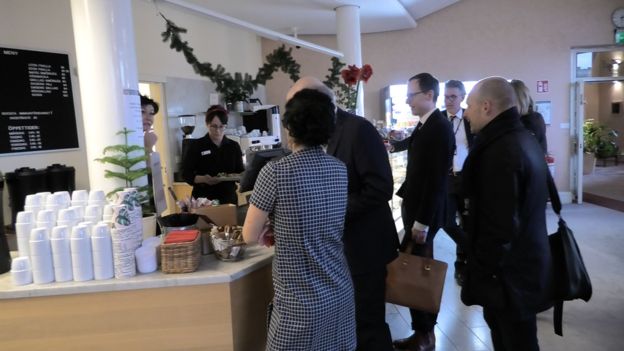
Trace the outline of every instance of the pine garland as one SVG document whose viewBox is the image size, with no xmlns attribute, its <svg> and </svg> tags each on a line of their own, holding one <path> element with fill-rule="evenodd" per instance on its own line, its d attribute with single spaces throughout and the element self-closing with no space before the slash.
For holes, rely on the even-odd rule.
<svg viewBox="0 0 624 351">
<path fill-rule="evenodd" d="M 299 80 L 300 66 L 292 56 L 292 48 L 287 50 L 283 44 L 265 57 L 266 61 L 258 71 L 255 78 L 250 75 L 237 72 L 232 76 L 220 63 L 214 69 L 212 64 L 208 62 L 200 63 L 187 41 L 182 40 L 180 34 L 188 31 L 178 26 L 161 14 L 166 23 L 166 31 L 161 34 L 164 42 L 170 41 L 170 48 L 183 53 L 187 62 L 191 64 L 197 74 L 206 77 L 216 85 L 216 91 L 222 94 L 226 102 L 244 101 L 248 99 L 259 85 L 265 85 L 267 81 L 273 78 L 273 73 L 281 69 L 284 73 L 288 74 L 293 82 Z M 329 74 L 325 76 L 324 84 L 335 91 L 337 102 L 344 107 L 349 105 L 351 90 L 349 86 L 340 80 L 341 70 L 346 64 L 341 62 L 337 57 L 331 57 L 332 66 L 328 69 Z"/>
<path fill-rule="evenodd" d="M 292 48 L 287 50 L 284 45 L 281 46 L 266 56 L 266 61 L 254 78 L 248 73 L 242 74 L 238 71 L 232 76 L 220 63 L 214 69 L 212 64 L 208 62 L 200 63 L 187 41 L 183 41 L 180 36 L 181 33 L 187 33 L 186 29 L 179 27 L 161 14 L 166 22 L 166 31 L 161 34 L 164 42 L 170 41 L 170 48 L 183 53 L 188 63 L 191 64 L 197 74 L 206 77 L 215 84 L 217 92 L 222 93 L 226 102 L 244 101 L 250 97 L 259 85 L 265 85 L 267 81 L 273 78 L 273 73 L 281 69 L 284 73 L 288 74 L 291 80 L 295 81 L 299 79 L 300 65 L 292 57 Z"/>
</svg>

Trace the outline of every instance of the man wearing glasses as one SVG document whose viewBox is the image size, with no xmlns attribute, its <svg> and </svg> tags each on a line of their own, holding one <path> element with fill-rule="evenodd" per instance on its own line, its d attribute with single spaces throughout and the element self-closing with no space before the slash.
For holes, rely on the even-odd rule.
<svg viewBox="0 0 624 351">
<path fill-rule="evenodd" d="M 455 140 L 451 126 L 447 118 L 435 107 L 439 92 L 439 81 L 428 73 L 419 73 L 408 80 L 407 101 L 413 115 L 420 117 L 419 123 L 409 138 L 393 145 L 394 152 L 408 150 L 406 177 L 397 194 L 402 198 L 402 216 L 405 233 L 401 245 L 402 251 L 411 243 L 411 255 L 433 258 L 433 241 L 438 229 L 444 225 L 445 219 L 444 213 L 447 194 L 447 181 L 449 169 L 451 168 L 453 151 L 455 147 Z M 410 309 L 413 333 L 410 337 L 393 342 L 395 349 L 426 351 L 435 350 L 435 342 L 434 327 L 436 323 L 437 315 L 421 311 Z"/>
<path fill-rule="evenodd" d="M 446 233 L 452 238 L 457 245 L 456 251 L 455 272 L 455 278 L 458 285 L 462 286 L 465 279 L 466 259 L 466 255 L 462 247 L 465 240 L 465 234 L 463 228 L 465 207 L 463 197 L 461 193 L 461 175 L 463 164 L 468 154 L 469 147 L 472 145 L 474 135 L 470 132 L 470 123 L 464 116 L 464 111 L 461 107 L 461 102 L 465 99 L 466 91 L 464 85 L 461 81 L 455 80 L 450 80 L 445 83 L 444 100 L 446 110 L 442 112 L 452 125 L 456 147 L 454 151 L 452 167 L 450 168 L 448 178 L 448 193 L 446 217 L 446 222 L 443 228 Z M 457 220 L 459 217 L 459 225 Z"/>
</svg>

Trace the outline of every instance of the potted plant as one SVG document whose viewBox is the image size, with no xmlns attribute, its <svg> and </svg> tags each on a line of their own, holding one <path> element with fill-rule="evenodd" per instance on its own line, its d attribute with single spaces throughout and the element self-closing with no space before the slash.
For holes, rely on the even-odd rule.
<svg viewBox="0 0 624 351">
<path fill-rule="evenodd" d="M 618 135 L 617 131 L 606 126 L 598 123 L 593 119 L 587 119 L 583 125 L 584 151 L 585 155 L 584 162 L 584 174 L 591 174 L 593 172 L 597 158 L 605 158 L 615 156 L 618 151 L 618 147 L 616 143 L 616 139 Z"/>
<path fill-rule="evenodd" d="M 135 186 L 135 182 L 141 178 L 145 177 L 151 172 L 145 165 L 141 167 L 136 167 L 142 162 L 146 162 L 147 158 L 144 147 L 137 145 L 129 145 L 127 136 L 135 131 L 124 128 L 115 134 L 124 136 L 124 144 L 111 145 L 104 148 L 103 152 L 104 156 L 95 160 L 101 163 L 116 166 L 116 170 L 105 169 L 104 178 L 113 178 L 122 180 L 126 185 L 120 186 L 107 193 L 107 197 L 111 197 L 117 192 L 126 188 L 136 188 L 139 194 L 139 199 L 142 208 L 144 232 L 149 231 L 151 236 L 156 232 L 156 215 L 152 197 L 153 193 L 150 185 Z"/>
</svg>

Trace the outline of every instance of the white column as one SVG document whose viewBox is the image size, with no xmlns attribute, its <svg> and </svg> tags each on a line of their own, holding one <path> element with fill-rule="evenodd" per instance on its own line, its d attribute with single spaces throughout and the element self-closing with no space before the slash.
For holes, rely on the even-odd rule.
<svg viewBox="0 0 624 351">
<path fill-rule="evenodd" d="M 361 45 L 360 17 L 359 12 L 359 6 L 353 5 L 345 5 L 336 8 L 337 28 L 337 43 L 338 51 L 344 52 L 344 56 L 341 60 L 348 65 L 362 66 Z M 364 93 L 363 86 L 359 90 L 356 113 L 363 116 Z"/>
<path fill-rule="evenodd" d="M 91 189 L 101 189 L 108 192 L 116 187 L 126 185 L 118 180 L 104 178 L 104 169 L 116 170 L 115 166 L 102 164 L 93 160 L 103 156 L 102 152 L 105 146 L 124 143 L 123 136 L 115 134 L 124 127 L 136 131 L 129 136 L 129 143 L 143 146 L 143 138 L 134 37 L 131 2 L 126 0 L 71 0 L 71 7 L 77 58 L 79 81 L 89 174 L 90 185 Z"/>
</svg>

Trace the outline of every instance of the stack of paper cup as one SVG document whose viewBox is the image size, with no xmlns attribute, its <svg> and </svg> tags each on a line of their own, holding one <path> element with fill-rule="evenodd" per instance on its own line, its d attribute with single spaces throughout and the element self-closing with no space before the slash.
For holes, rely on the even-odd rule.
<svg viewBox="0 0 624 351">
<path fill-rule="evenodd" d="M 70 241 L 72 262 L 72 267 L 74 279 L 76 281 L 85 281 L 94 279 L 91 241 L 87 226 L 80 225 L 73 227 Z"/>
<path fill-rule="evenodd" d="M 12 260 L 11 267 L 11 274 L 12 280 L 14 285 L 26 285 L 32 283 L 32 272 L 29 257 L 17 257 Z"/>
<path fill-rule="evenodd" d="M 94 276 L 96 280 L 103 280 L 112 278 L 114 274 L 113 256 L 112 245 L 110 230 L 109 226 L 105 223 L 100 223 L 94 226 L 91 238 L 94 270 Z"/>
<path fill-rule="evenodd" d="M 34 216 L 33 219 L 34 221 L 37 217 L 38 212 L 42 209 L 45 204 L 45 203 L 42 202 L 42 197 L 39 195 L 35 194 L 31 194 L 26 196 L 25 201 L 24 210 L 32 212 Z"/>
<path fill-rule="evenodd" d="M 53 193 L 53 195 L 57 197 L 57 202 L 61 205 L 61 209 L 69 208 L 71 205 L 71 199 L 70 195 L 68 191 L 58 191 Z"/>
<path fill-rule="evenodd" d="M 40 227 L 32 230 L 31 232 L 29 244 L 30 244 L 30 257 L 32 266 L 33 278 L 35 284 L 42 284 L 49 283 L 54 281 L 54 274 L 52 253 L 48 229 L 44 227 Z"/>
<path fill-rule="evenodd" d="M 102 206 L 106 205 L 106 197 L 104 191 L 100 190 L 92 190 L 89 192 L 87 205 L 98 205 Z"/>
<path fill-rule="evenodd" d="M 51 244 L 53 260 L 55 279 L 58 282 L 70 281 L 73 280 L 73 274 L 71 256 L 70 233 L 69 227 L 64 225 L 60 226 L 57 226 L 53 228 L 50 240 Z"/>
<path fill-rule="evenodd" d="M 17 213 L 15 227 L 18 250 L 19 256 L 28 257 L 30 252 L 29 247 L 30 234 L 32 230 L 35 226 L 35 218 L 33 212 L 29 211 L 22 211 Z"/>
<path fill-rule="evenodd" d="M 97 223 L 102 220 L 102 206 L 98 205 L 92 205 L 87 205 L 85 209 L 84 216 L 84 221 L 88 221 L 90 222 Z"/>
<path fill-rule="evenodd" d="M 113 248 L 113 257 L 115 277 L 119 279 L 131 277 L 136 275 L 136 264 L 135 260 L 136 240 L 131 225 L 130 218 L 130 214 L 126 205 L 118 205 L 114 207 L 113 222 L 113 229 L 111 229 L 111 233 Z"/>
<path fill-rule="evenodd" d="M 35 227 L 43 227 L 47 228 L 47 233 L 51 233 L 52 228 L 56 225 L 56 215 L 54 211 L 55 210 L 51 210 L 45 209 L 47 210 L 43 210 L 39 211 L 36 222 Z"/>
<path fill-rule="evenodd" d="M 77 213 L 74 209 L 70 208 L 68 208 L 60 210 L 58 214 L 57 225 L 62 226 L 66 226 L 70 228 L 76 225 L 80 222 L 80 220 Z"/>
</svg>

